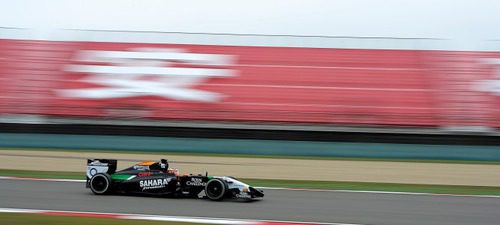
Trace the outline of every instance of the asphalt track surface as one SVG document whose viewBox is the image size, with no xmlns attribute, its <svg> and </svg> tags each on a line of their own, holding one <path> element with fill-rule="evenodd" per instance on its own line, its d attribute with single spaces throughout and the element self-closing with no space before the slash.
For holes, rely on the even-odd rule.
<svg viewBox="0 0 500 225">
<path fill-rule="evenodd" d="M 359 193 L 283 190 L 265 190 L 265 200 L 247 203 L 226 201 L 216 202 L 200 199 L 173 199 L 153 197 L 125 196 L 95 196 L 89 190 L 84 188 L 84 183 L 70 182 L 39 181 L 21 180 L 0 180 L 0 208 L 21 208 L 55 210 L 145 214 L 180 216 L 213 217 L 226 218 L 315 222 L 364 224 L 365 225 L 420 225 L 424 224 L 455 225 L 496 225 L 500 224 L 500 198 L 491 198 L 444 196 Z"/>
</svg>

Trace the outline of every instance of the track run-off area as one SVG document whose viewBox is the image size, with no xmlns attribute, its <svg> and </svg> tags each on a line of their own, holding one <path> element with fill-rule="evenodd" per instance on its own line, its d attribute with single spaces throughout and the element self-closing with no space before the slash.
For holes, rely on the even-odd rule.
<svg viewBox="0 0 500 225">
<path fill-rule="evenodd" d="M 180 199 L 138 196 L 122 196 L 118 195 L 102 196 L 93 195 L 81 182 L 70 182 L 66 180 L 58 180 L 12 179 L 4 176 L 0 181 L 0 208 L 5 208 L 93 212 L 127 214 L 139 214 L 204 218 L 220 218 L 256 221 L 264 220 L 269 221 L 287 221 L 341 224 L 382 225 L 407 225 L 434 224 L 444 225 L 448 224 L 459 225 L 473 224 L 480 225 L 498 224 L 500 220 L 500 198 L 492 196 L 466 196 L 364 192 L 324 191 L 281 189 L 265 189 L 266 195 L 262 201 L 246 202 L 227 201 L 217 202 L 201 199 Z"/>
</svg>

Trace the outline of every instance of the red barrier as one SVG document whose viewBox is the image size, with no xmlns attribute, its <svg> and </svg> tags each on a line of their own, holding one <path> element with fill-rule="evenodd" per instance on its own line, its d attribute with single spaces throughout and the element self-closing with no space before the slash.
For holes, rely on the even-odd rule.
<svg viewBox="0 0 500 225">
<path fill-rule="evenodd" d="M 64 42 L 0 40 L 0 56 L 3 62 L 0 68 L 0 114 L 16 113 L 67 116 L 82 116 L 114 118 L 127 117 L 229 121 L 252 121 L 293 122 L 364 125 L 438 126 L 443 125 L 472 125 L 500 127 L 500 117 L 498 91 L 494 77 L 497 62 L 489 60 L 500 57 L 500 53 L 481 53 L 405 50 L 361 50 L 305 48 L 220 46 L 129 43 Z"/>
</svg>

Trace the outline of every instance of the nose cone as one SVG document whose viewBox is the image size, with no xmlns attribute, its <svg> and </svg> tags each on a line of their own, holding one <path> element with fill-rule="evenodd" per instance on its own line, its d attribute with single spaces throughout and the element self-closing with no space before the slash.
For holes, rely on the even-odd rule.
<svg viewBox="0 0 500 225">
<path fill-rule="evenodd" d="M 261 190 L 251 187 L 249 187 L 250 191 L 250 194 L 255 197 L 264 197 L 264 195 L 263 190 Z"/>
</svg>

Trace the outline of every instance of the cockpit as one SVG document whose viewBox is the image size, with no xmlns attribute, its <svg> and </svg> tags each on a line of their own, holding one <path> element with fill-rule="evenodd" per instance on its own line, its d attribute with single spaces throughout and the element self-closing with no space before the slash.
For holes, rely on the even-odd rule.
<svg viewBox="0 0 500 225">
<path fill-rule="evenodd" d="M 173 168 L 169 168 L 169 165 L 166 159 L 162 159 L 159 161 L 145 161 L 135 164 L 135 165 L 124 170 L 122 171 L 131 171 L 136 170 L 139 172 L 158 172 L 172 174 L 179 176 L 179 172 L 178 169 Z"/>
</svg>

